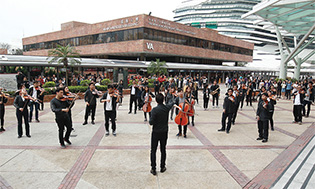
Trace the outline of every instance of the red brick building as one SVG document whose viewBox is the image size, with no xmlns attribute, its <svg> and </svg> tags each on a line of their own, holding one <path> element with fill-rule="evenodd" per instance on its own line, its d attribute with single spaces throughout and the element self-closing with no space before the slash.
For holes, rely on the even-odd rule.
<svg viewBox="0 0 315 189">
<path fill-rule="evenodd" d="M 58 31 L 30 37 L 23 38 L 23 45 L 24 55 L 48 56 L 48 49 L 56 48 L 57 44 L 64 45 L 69 44 L 79 50 L 82 57 L 87 58 L 121 59 L 126 60 L 145 60 L 149 61 L 159 58 L 163 61 L 185 63 L 196 63 L 220 65 L 223 62 L 248 62 L 252 61 L 252 57 L 254 44 L 233 38 L 218 34 L 217 30 L 195 28 L 163 19 L 143 14 L 94 24 L 89 24 L 75 21 L 62 24 L 61 31 Z"/>
<path fill-rule="evenodd" d="M 7 55 L 7 49 L 1 49 L 0 47 L 0 54 L 5 55 Z"/>
</svg>

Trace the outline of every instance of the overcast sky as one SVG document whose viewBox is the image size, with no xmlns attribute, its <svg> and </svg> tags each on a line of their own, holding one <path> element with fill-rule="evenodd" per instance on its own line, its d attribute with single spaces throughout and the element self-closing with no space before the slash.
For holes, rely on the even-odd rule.
<svg viewBox="0 0 315 189">
<path fill-rule="evenodd" d="M 31 36 L 60 30 L 60 24 L 69 21 L 77 21 L 89 23 L 95 23 L 119 18 L 123 17 L 152 12 L 152 15 L 165 19 L 172 20 L 174 15 L 173 10 L 180 5 L 183 0 L 90 0 L 86 1 L 72 0 L 0 0 L 0 43 L 2 42 L 11 44 L 13 48 L 22 48 L 22 38 Z"/>
</svg>

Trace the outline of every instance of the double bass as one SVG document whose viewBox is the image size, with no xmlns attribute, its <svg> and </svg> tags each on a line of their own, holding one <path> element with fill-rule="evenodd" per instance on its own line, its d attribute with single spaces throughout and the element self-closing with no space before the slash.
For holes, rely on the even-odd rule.
<svg viewBox="0 0 315 189">
<path fill-rule="evenodd" d="M 188 124 L 188 120 L 187 113 L 189 109 L 189 105 L 188 105 L 185 100 L 184 102 L 179 104 L 179 108 L 180 108 L 179 112 L 176 116 L 175 119 L 175 123 L 178 125 L 186 125 Z M 185 96 L 184 98 L 186 99 Z"/>
<path fill-rule="evenodd" d="M 145 104 L 143 106 L 143 112 L 151 112 L 152 108 L 151 104 L 152 100 L 152 97 L 149 95 L 145 97 Z"/>
</svg>

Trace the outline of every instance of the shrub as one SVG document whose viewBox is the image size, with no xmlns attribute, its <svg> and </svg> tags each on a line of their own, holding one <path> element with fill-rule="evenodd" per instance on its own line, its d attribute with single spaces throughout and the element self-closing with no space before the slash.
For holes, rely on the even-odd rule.
<svg viewBox="0 0 315 189">
<path fill-rule="evenodd" d="M 107 85 L 98 85 L 100 86 L 96 86 L 96 89 L 100 91 L 107 91 Z"/>
<path fill-rule="evenodd" d="M 88 86 L 90 82 L 91 84 L 91 81 L 89 80 L 82 80 L 80 83 L 81 86 Z"/>
<path fill-rule="evenodd" d="M 106 78 L 105 80 L 104 78 L 101 82 L 101 85 L 107 85 L 111 82 L 110 79 Z"/>
<path fill-rule="evenodd" d="M 86 86 L 70 86 L 68 87 L 70 91 L 70 92 L 74 93 L 78 93 L 79 92 L 83 93 L 89 88 Z"/>
<path fill-rule="evenodd" d="M 150 88 L 154 88 L 154 84 L 152 83 L 148 83 L 148 87 Z"/>
<path fill-rule="evenodd" d="M 48 82 L 46 82 L 43 86 L 43 88 L 51 87 L 55 87 L 56 85 L 56 83 L 52 81 Z"/>
<path fill-rule="evenodd" d="M 154 83 L 155 79 L 148 79 L 148 83 Z"/>
<path fill-rule="evenodd" d="M 45 90 L 44 95 L 48 95 L 56 93 L 55 92 L 55 88 L 51 88 L 53 87 L 49 88 L 44 88 Z"/>
</svg>

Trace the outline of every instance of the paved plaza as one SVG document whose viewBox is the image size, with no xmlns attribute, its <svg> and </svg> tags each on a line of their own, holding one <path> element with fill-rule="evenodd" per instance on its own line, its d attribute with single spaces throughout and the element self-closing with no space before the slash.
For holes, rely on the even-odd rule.
<svg viewBox="0 0 315 189">
<path fill-rule="evenodd" d="M 279 100 L 275 108 L 275 131 L 270 131 L 269 140 L 266 144 L 256 140 L 258 136 L 257 125 L 255 117 L 256 102 L 253 107 L 244 105 L 243 109 L 239 110 L 235 125 L 233 125 L 229 134 L 217 131 L 221 126 L 221 120 L 223 97 L 226 90 L 225 86 L 221 84 L 220 108 L 212 109 L 212 102 L 209 102 L 209 109 L 205 111 L 202 106 L 203 102 L 202 91 L 199 91 L 199 102 L 196 106 L 195 127 L 189 126 L 186 139 L 182 137 L 176 137 L 178 130 L 174 121 L 169 120 L 169 132 L 167 149 L 166 172 L 153 176 L 150 172 L 150 138 L 151 126 L 144 119 L 143 112 L 139 111 L 135 114 L 128 114 L 129 102 L 129 95 L 124 96 L 123 106 L 119 107 L 117 122 L 117 136 L 105 136 L 103 104 L 97 104 L 96 121 L 95 125 L 90 124 L 83 126 L 85 107 L 83 100 L 78 100 L 72 110 L 75 131 L 71 135 L 72 145 L 63 150 L 59 147 L 57 126 L 54 120 L 54 114 L 50 111 L 49 103 L 45 103 L 44 111 L 40 112 L 40 123 L 31 122 L 31 139 L 24 135 L 21 139 L 17 139 L 17 123 L 14 106 L 6 106 L 5 125 L 7 131 L 0 133 L 0 188 L 43 188 L 47 189 L 54 188 L 179 188 L 269 188 L 273 186 L 280 188 L 286 185 L 290 188 L 299 184 L 308 187 L 315 184 L 314 167 L 314 160 L 315 107 L 308 118 L 303 118 L 303 125 L 293 124 L 292 101 L 286 100 Z M 298 168 L 302 170 L 309 169 L 302 177 L 297 172 Z M 157 162 L 159 162 L 160 152 L 157 152 Z"/>
</svg>

